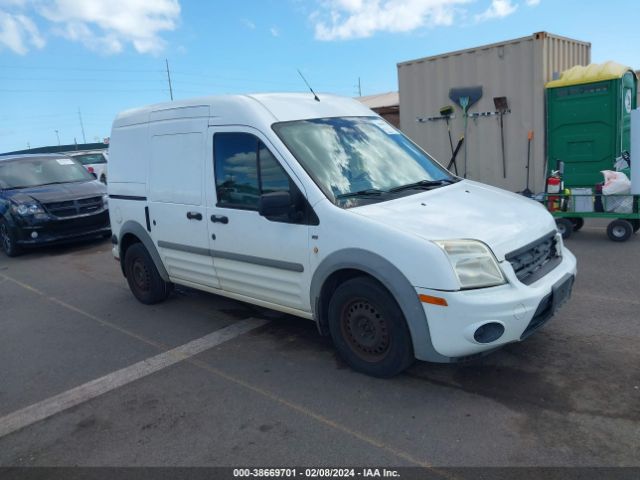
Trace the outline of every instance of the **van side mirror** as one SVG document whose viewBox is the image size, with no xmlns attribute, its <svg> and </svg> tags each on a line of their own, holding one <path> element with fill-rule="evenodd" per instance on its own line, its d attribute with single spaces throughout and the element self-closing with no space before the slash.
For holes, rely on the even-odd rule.
<svg viewBox="0 0 640 480">
<path fill-rule="evenodd" d="M 285 191 L 280 191 L 260 195 L 259 201 L 259 208 L 258 210 L 260 215 L 267 218 L 272 217 L 286 217 L 289 215 L 292 204 L 290 193 Z"/>
</svg>

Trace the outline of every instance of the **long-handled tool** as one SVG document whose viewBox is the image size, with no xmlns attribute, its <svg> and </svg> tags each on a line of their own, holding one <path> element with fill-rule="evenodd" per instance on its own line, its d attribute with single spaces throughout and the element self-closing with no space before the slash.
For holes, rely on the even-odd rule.
<svg viewBox="0 0 640 480">
<path fill-rule="evenodd" d="M 475 86 L 473 87 L 451 88 L 449 94 L 450 99 L 462 108 L 464 120 L 463 137 L 467 137 L 468 113 L 469 108 L 479 100 L 482 96 L 482 86 Z M 468 164 L 467 151 L 467 143 L 465 140 L 464 145 L 464 178 L 467 177 Z"/>
<path fill-rule="evenodd" d="M 531 129 L 528 133 L 527 156 L 527 160 L 526 169 L 527 173 L 526 180 L 526 189 L 521 192 L 523 196 L 532 197 L 534 193 L 529 189 L 530 175 L 530 167 L 531 149 L 531 145 L 534 135 L 534 133 Z"/>
<path fill-rule="evenodd" d="M 445 120 L 447 127 L 449 141 L 452 154 L 454 154 L 454 148 L 453 146 L 450 125 L 450 120 L 453 114 L 454 110 L 451 105 L 446 105 L 448 106 L 443 107 L 439 110 L 440 114 Z"/>
<path fill-rule="evenodd" d="M 503 171 L 503 178 L 507 178 L 506 169 L 506 158 L 505 153 L 504 132 L 504 128 L 503 119 L 504 115 L 508 112 L 508 106 L 506 97 L 494 97 L 493 101 L 497 112 L 499 113 L 500 121 L 501 150 L 502 155 Z"/>
<path fill-rule="evenodd" d="M 458 170 L 456 160 L 456 158 L 462 145 L 464 141 L 464 136 L 461 136 L 455 148 L 456 149 L 452 151 L 452 156 L 450 161 L 447 167 L 447 170 L 450 170 L 453 165 L 455 173 L 457 176 L 458 174 Z"/>
</svg>

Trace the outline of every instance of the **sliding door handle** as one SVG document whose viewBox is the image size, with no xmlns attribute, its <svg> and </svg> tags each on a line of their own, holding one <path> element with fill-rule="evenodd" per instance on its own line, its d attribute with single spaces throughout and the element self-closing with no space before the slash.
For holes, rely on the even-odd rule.
<svg viewBox="0 0 640 480">
<path fill-rule="evenodd" d="M 227 216 L 225 216 L 211 215 L 211 220 L 213 223 L 217 223 L 228 224 L 229 222 L 229 220 Z"/>
<path fill-rule="evenodd" d="M 187 214 L 186 215 L 189 220 L 196 220 L 201 221 L 203 217 L 201 213 L 197 212 L 187 212 Z"/>
</svg>

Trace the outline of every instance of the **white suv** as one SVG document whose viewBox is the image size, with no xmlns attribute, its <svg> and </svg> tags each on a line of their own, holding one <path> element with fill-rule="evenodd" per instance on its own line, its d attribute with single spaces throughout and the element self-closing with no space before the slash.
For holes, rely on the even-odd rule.
<svg viewBox="0 0 640 480">
<path fill-rule="evenodd" d="M 540 204 L 509 192 L 453 176 L 406 137 L 356 100 L 322 94 L 319 101 L 303 94 L 264 94 L 244 96 L 221 96 L 150 106 L 121 113 L 114 121 L 111 138 L 109 191 L 113 249 L 135 297 L 147 304 L 163 301 L 177 283 L 314 320 L 322 334 L 331 335 L 338 351 L 353 368 L 375 376 L 391 376 L 405 369 L 415 359 L 437 362 L 449 362 L 491 350 L 508 343 L 521 341 L 543 324 L 570 295 L 576 271 L 576 258 L 564 247 L 552 217 Z"/>
</svg>

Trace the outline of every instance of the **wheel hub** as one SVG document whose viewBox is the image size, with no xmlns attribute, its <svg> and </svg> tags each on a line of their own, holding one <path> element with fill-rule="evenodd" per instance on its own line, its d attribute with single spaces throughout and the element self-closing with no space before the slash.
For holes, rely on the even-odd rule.
<svg viewBox="0 0 640 480">
<path fill-rule="evenodd" d="M 615 226 L 612 230 L 613 235 L 619 238 L 621 238 L 626 234 L 626 230 L 623 227 L 619 226 Z"/>
<path fill-rule="evenodd" d="M 138 288 L 143 291 L 149 291 L 150 279 L 149 272 L 141 259 L 137 259 L 133 262 L 132 269 L 133 280 Z"/>
<path fill-rule="evenodd" d="M 382 313 L 373 305 L 368 300 L 360 299 L 346 305 L 342 313 L 341 326 L 344 336 L 352 350 L 359 356 L 365 360 L 370 361 L 379 361 L 387 354 L 390 344 L 390 337 L 387 322 Z"/>
</svg>

